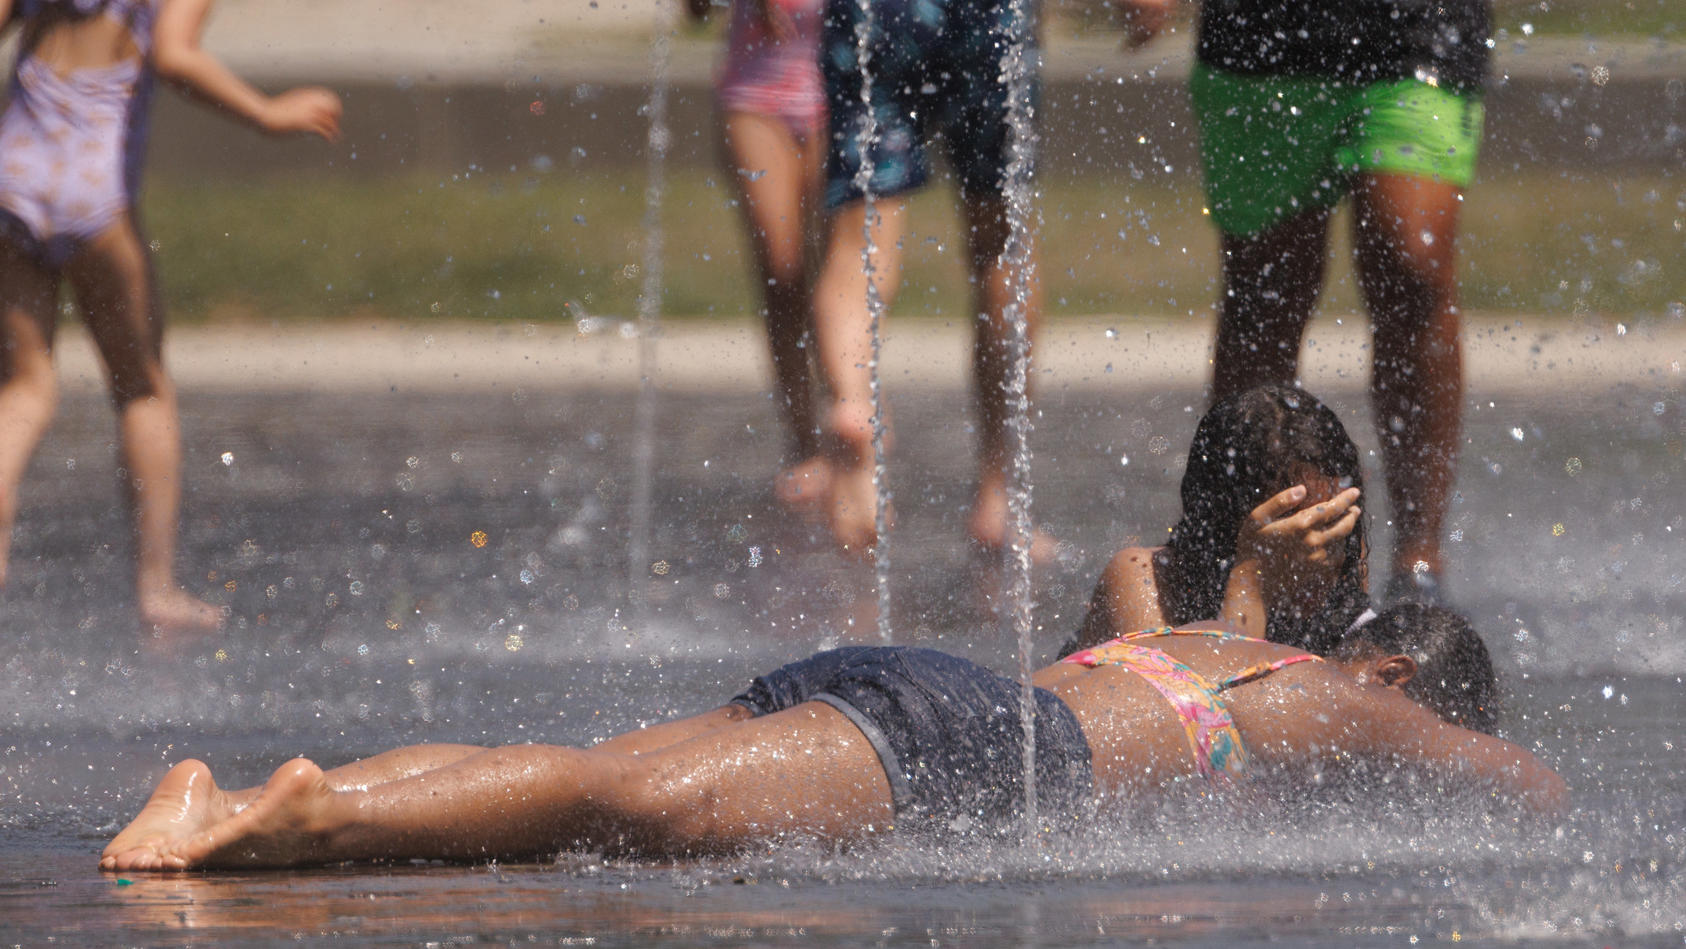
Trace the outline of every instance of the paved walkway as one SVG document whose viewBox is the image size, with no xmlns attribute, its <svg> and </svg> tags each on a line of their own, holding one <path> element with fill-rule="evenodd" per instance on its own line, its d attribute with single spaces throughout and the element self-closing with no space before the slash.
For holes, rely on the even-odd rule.
<svg viewBox="0 0 1686 949">
<path fill-rule="evenodd" d="M 567 326 L 337 324 L 265 328 L 186 327 L 169 331 L 167 361 L 183 391 L 303 390 L 357 392 L 636 389 L 640 347 L 629 323 L 582 334 Z M 1466 324 L 1466 373 L 1472 395 L 1545 393 L 1573 388 L 1586 392 L 1623 384 L 1678 393 L 1686 388 L 1686 320 L 1658 317 L 1645 327 L 1570 322 L 1567 318 L 1529 319 L 1475 316 Z M 1201 385 L 1208 375 L 1210 320 L 1179 324 L 1120 317 L 1051 319 L 1037 353 L 1037 385 L 1042 388 L 1146 390 Z M 685 320 L 669 322 L 656 342 L 654 380 L 666 391 L 742 391 L 767 388 L 771 374 L 759 327 L 749 321 Z M 883 351 L 884 377 L 888 388 L 962 390 L 968 383 L 968 329 L 936 320 L 894 320 Z M 1307 385 L 1320 393 L 1360 387 L 1368 377 L 1367 325 L 1361 318 L 1319 319 L 1309 335 L 1303 361 Z M 84 391 L 104 385 L 93 347 L 79 327 L 67 327 L 60 346 L 60 376 L 67 389 Z"/>
</svg>

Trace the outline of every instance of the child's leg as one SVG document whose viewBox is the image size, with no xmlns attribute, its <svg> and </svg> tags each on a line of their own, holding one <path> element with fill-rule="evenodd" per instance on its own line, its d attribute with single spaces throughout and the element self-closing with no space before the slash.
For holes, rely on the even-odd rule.
<svg viewBox="0 0 1686 949">
<path fill-rule="evenodd" d="M 976 321 L 973 356 L 974 393 L 979 419 L 979 470 L 977 491 L 968 527 L 969 537 L 986 550 L 1005 549 L 1012 541 L 1007 500 L 1007 480 L 1011 456 L 1011 430 L 1015 409 L 1008 385 L 1012 371 L 1014 328 L 1008 317 L 1013 310 L 1023 314 L 1028 342 L 1033 343 L 1040 323 L 1042 294 L 1037 268 L 1035 234 L 1031 235 L 1027 281 L 1003 257 L 1011 233 L 1007 201 L 1000 194 L 981 197 L 962 194 L 968 241 L 969 264 L 975 288 L 974 309 Z M 1044 561 L 1054 556 L 1055 541 L 1046 533 L 1036 532 L 1031 539 L 1033 560 Z"/>
<path fill-rule="evenodd" d="M 1297 375 L 1302 336 L 1321 289 L 1324 273 L 1330 210 L 1315 207 L 1281 221 L 1254 235 L 1222 235 L 1221 258 L 1222 284 L 1213 365 L 1213 402 L 1256 386 L 1268 384 L 1292 385 Z"/>
<path fill-rule="evenodd" d="M 152 294 L 150 260 L 127 215 L 81 248 L 66 270 L 107 369 L 118 423 L 124 475 L 123 488 L 132 513 L 137 545 L 136 594 L 141 621 L 157 630 L 210 630 L 221 624 L 220 610 L 188 595 L 176 585 L 173 574 L 180 492 L 181 448 L 175 390 L 162 365 L 162 322 Z"/>
<path fill-rule="evenodd" d="M 402 747 L 350 762 L 323 772 L 327 785 L 334 791 L 357 790 L 427 773 L 488 749 L 482 746 L 434 743 Z M 734 703 L 694 716 L 656 724 L 614 737 L 592 747 L 593 751 L 637 755 L 668 747 L 753 716 L 748 708 Z M 232 806 L 243 807 L 256 799 L 262 788 L 257 786 L 225 792 Z"/>
<path fill-rule="evenodd" d="M 798 138 L 779 117 L 733 111 L 724 117 L 722 135 L 729 173 L 739 196 L 759 280 L 779 405 L 787 426 L 789 467 L 779 477 L 777 492 L 782 503 L 805 508 L 823 499 L 823 485 L 818 483 L 825 469 L 819 458 L 819 438 L 813 410 L 809 349 L 806 343 L 812 322 L 808 250 L 814 207 L 819 195 L 823 165 L 822 134 L 817 130 L 806 139 Z"/>
<path fill-rule="evenodd" d="M 432 771 L 485 750 L 483 746 L 448 744 L 424 744 L 397 748 L 324 771 L 325 782 L 335 791 L 362 789 Z M 243 807 L 258 798 L 262 785 L 225 792 L 230 804 L 236 807 Z"/>
<path fill-rule="evenodd" d="M 872 483 L 873 469 L 871 377 L 872 343 L 871 316 L 867 303 L 868 282 L 863 260 L 867 244 L 865 202 L 855 200 L 839 209 L 831 218 L 826 256 L 816 284 L 813 301 L 819 365 L 832 399 L 825 421 L 829 441 L 828 453 L 833 470 L 829 520 L 834 538 L 845 548 L 863 551 L 876 541 L 876 496 Z M 902 258 L 901 245 L 905 230 L 905 201 L 900 198 L 885 198 L 875 201 L 873 285 L 887 310 L 900 283 Z"/>
<path fill-rule="evenodd" d="M 1450 183 L 1402 174 L 1364 175 L 1355 189 L 1355 222 L 1359 283 L 1372 318 L 1374 342 L 1372 390 L 1373 408 L 1383 456 L 1390 507 L 1397 525 L 1389 595 L 1433 595 L 1443 567 L 1440 539 L 1453 485 L 1460 438 L 1463 387 L 1455 244 L 1463 190 Z M 1426 591 L 1416 585 L 1431 580 Z"/>
<path fill-rule="evenodd" d="M 334 791 L 316 766 L 300 758 L 281 767 L 250 806 L 236 812 L 200 762 L 187 762 L 170 771 L 139 816 L 106 849 L 100 865 L 107 870 L 161 870 L 240 865 L 283 866 L 351 860 L 427 858 L 467 860 L 542 856 L 573 846 L 626 848 L 643 853 L 693 853 L 724 850 L 793 833 L 836 840 L 859 837 L 889 823 L 893 813 L 889 785 L 875 751 L 851 722 L 829 705 L 812 703 L 751 720 L 639 757 L 538 745 L 490 749 L 421 775 L 357 791 Z"/>
<path fill-rule="evenodd" d="M 58 276 L 41 268 L 34 260 L 10 242 L 0 239 L 0 589 L 7 580 L 12 526 L 17 513 L 19 488 L 31 457 L 54 415 L 57 393 L 51 350 L 56 319 Z"/>
</svg>

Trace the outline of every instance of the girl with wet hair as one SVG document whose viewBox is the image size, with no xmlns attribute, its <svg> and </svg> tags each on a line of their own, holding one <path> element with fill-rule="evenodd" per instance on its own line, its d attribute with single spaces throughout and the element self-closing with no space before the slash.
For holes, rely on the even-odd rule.
<svg viewBox="0 0 1686 949">
<path fill-rule="evenodd" d="M 1125 549 L 1115 555 L 1102 573 L 1083 624 L 1062 655 L 1123 632 L 1181 624 L 1216 615 L 1248 626 L 1246 619 L 1227 608 L 1241 585 L 1295 583 L 1296 597 L 1264 597 L 1271 605 L 1262 632 L 1268 639 L 1319 653 L 1328 652 L 1368 609 L 1365 522 L 1358 504 L 1364 486 L 1358 451 L 1337 416 L 1314 396 L 1297 388 L 1272 385 L 1250 389 L 1217 403 L 1199 420 L 1181 483 L 1182 515 L 1163 547 Z"/>
</svg>

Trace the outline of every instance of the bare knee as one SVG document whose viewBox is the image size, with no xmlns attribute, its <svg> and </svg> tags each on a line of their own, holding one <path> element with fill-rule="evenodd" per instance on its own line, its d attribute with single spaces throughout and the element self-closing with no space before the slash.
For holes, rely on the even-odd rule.
<svg viewBox="0 0 1686 949">
<path fill-rule="evenodd" d="M 155 359 L 138 359 L 129 364 L 109 366 L 110 395 L 115 409 L 120 412 L 138 401 L 159 399 L 174 400 L 174 389 L 160 361 Z"/>
<path fill-rule="evenodd" d="M 9 347 L 0 370 L 0 380 L 9 386 L 16 386 L 44 402 L 51 404 L 56 403 L 58 392 L 57 378 L 50 352 L 32 347 Z"/>
</svg>

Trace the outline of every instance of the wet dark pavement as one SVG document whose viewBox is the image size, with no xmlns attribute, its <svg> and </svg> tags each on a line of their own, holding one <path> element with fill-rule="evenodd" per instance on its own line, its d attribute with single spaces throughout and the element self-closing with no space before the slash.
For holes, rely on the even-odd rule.
<svg viewBox="0 0 1686 949">
<path fill-rule="evenodd" d="M 769 490 L 780 447 L 772 403 L 750 385 L 657 387 L 653 531 L 641 613 L 627 605 L 635 389 L 603 383 L 344 388 L 301 381 L 250 392 L 187 385 L 182 399 L 187 456 L 181 577 L 232 613 L 226 633 L 189 644 L 154 642 L 131 623 L 126 525 L 116 506 L 111 414 L 98 392 L 74 387 L 32 467 L 14 546 L 13 582 L 0 606 L 8 646 L 0 670 L 1 933 L 10 941 L 267 943 L 333 937 L 352 942 L 586 940 L 596 944 L 1068 944 L 1148 937 L 1177 945 L 1273 941 L 1395 945 L 1406 935 L 1512 944 L 1569 935 L 1664 940 L 1682 890 L 1686 757 L 1675 733 L 1686 710 L 1681 465 L 1685 444 L 1679 376 L 1636 373 L 1600 388 L 1541 367 L 1532 385 L 1473 382 L 1450 537 L 1450 595 L 1487 635 L 1511 691 L 1504 727 L 1566 770 L 1582 811 L 1548 839 L 1466 826 L 1330 824 L 1293 843 L 1272 828 L 1228 836 L 1191 828 L 1054 849 L 826 853 L 800 848 L 687 867 L 618 864 L 583 855 L 554 866 L 382 868 L 124 880 L 92 870 L 98 847 L 135 810 L 167 761 L 202 755 L 233 785 L 256 781 L 297 753 L 331 762 L 420 741 L 587 743 L 632 726 L 714 705 L 755 672 L 838 641 L 877 641 L 871 568 L 832 553 L 820 529 L 780 513 Z M 1198 385 L 1146 376 L 1044 384 L 1033 434 L 1036 519 L 1071 548 L 1034 581 L 1039 649 L 1048 656 L 1073 626 L 1101 564 L 1115 547 L 1155 538 L 1174 518 L 1182 455 L 1205 399 Z M 999 573 L 962 541 L 973 470 L 967 394 L 941 382 L 892 388 L 899 436 L 890 474 L 900 520 L 891 538 L 892 634 L 1012 669 L 1015 643 L 999 614 Z M 1325 392 L 1365 451 L 1378 550 L 1389 542 L 1364 394 L 1348 381 Z"/>
</svg>

